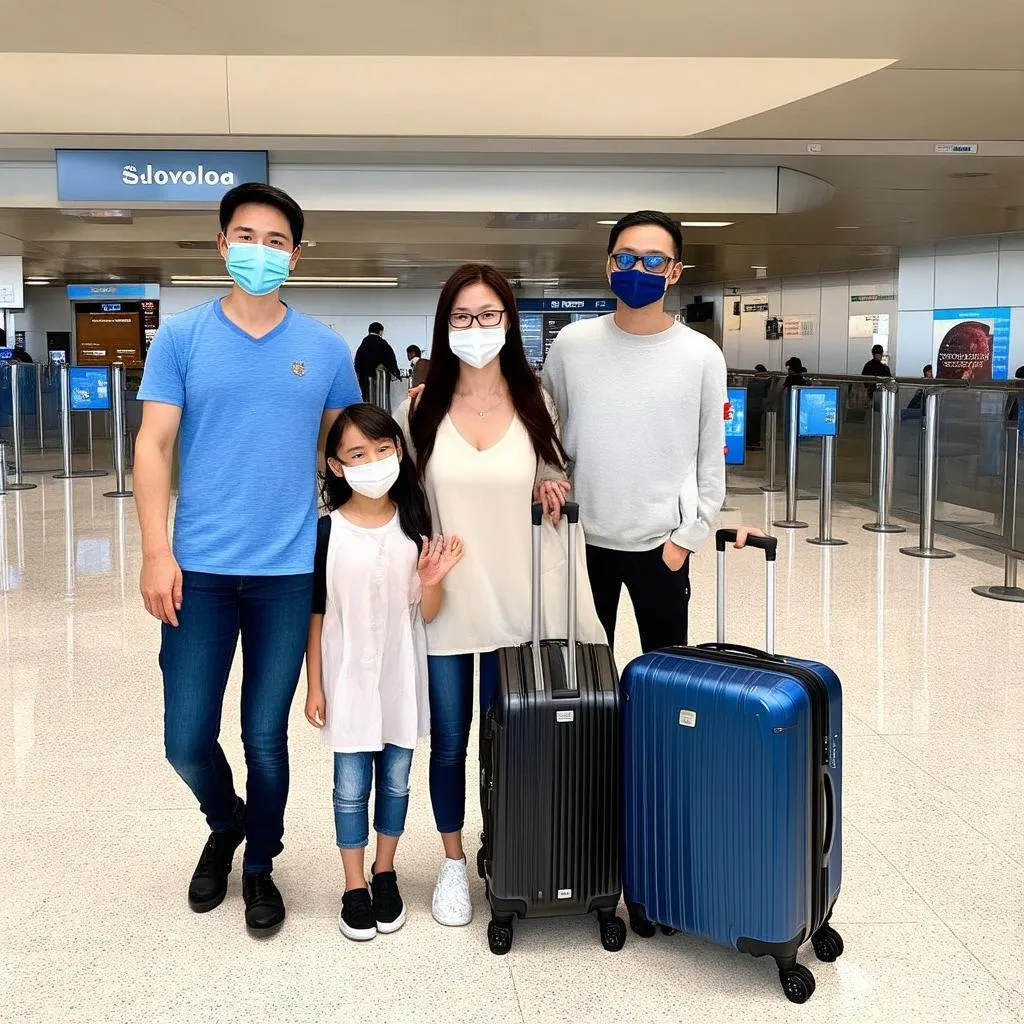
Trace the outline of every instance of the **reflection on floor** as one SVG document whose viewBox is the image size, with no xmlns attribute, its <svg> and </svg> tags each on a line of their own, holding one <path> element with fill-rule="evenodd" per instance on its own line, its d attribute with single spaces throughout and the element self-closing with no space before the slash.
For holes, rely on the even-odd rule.
<svg viewBox="0 0 1024 1024">
<path fill-rule="evenodd" d="M 1024 688 L 1020 660 L 1024 608 L 977 599 L 970 586 L 1002 579 L 996 557 L 955 544 L 959 558 L 934 565 L 900 556 L 901 536 L 879 537 L 860 530 L 865 512 L 841 507 L 834 528 L 851 546 L 828 551 L 804 543 L 809 531 L 783 537 L 779 565 L 779 648 L 835 665 L 845 683 L 845 878 L 834 922 L 846 939 L 846 954 L 835 966 L 815 965 L 818 992 L 804 1009 L 785 1003 L 771 966 L 680 936 L 630 940 L 619 955 L 602 952 L 591 921 L 521 922 L 512 954 L 499 960 L 487 951 L 483 892 L 474 879 L 477 918 L 467 930 L 443 931 L 430 919 L 429 899 L 441 852 L 428 809 L 425 749 L 417 754 L 409 829 L 400 851 L 400 872 L 411 917 L 404 931 L 362 947 L 347 943 L 335 927 L 341 877 L 333 842 L 329 761 L 295 707 L 292 731 L 292 789 L 285 849 L 275 874 L 290 904 L 286 929 L 272 941 L 259 945 L 244 934 L 237 870 L 226 903 L 209 916 L 193 916 L 185 902 L 186 883 L 206 835 L 190 796 L 162 759 L 158 629 L 137 600 L 138 534 L 132 505 L 102 497 L 112 480 L 44 481 L 41 489 L 0 497 L 0 584 L 0 950 L 0 1017 L 6 1022 L 132 1022 L 481 1021 L 646 1020 L 1008 1023 L 1024 1020 Z M 757 643 L 761 634 L 759 559 L 752 554 L 730 560 L 733 640 Z M 712 638 L 713 556 L 705 550 L 694 563 L 693 641 Z M 237 670 L 226 707 L 224 740 L 234 766 L 239 767 Z M 782 498 L 736 497 L 748 521 L 778 518 Z M 626 629 L 618 647 L 620 665 L 638 649 L 634 630 Z M 479 827 L 471 798 L 471 833 Z"/>
</svg>

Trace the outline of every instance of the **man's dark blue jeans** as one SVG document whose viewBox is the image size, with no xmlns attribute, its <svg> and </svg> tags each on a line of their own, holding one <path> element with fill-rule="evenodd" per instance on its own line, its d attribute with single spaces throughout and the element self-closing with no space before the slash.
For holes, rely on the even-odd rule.
<svg viewBox="0 0 1024 1024">
<path fill-rule="evenodd" d="M 195 795 L 212 831 L 232 827 L 237 800 L 231 770 L 218 740 L 225 690 L 240 635 L 242 648 L 241 730 L 247 768 L 245 872 L 271 871 L 273 858 L 281 852 L 289 778 L 287 742 L 288 718 L 304 656 L 312 604 L 313 574 L 262 577 L 218 575 L 183 572 L 183 599 L 178 628 L 163 625 L 160 665 L 163 673 L 165 710 L 165 747 L 168 760 Z"/>
</svg>

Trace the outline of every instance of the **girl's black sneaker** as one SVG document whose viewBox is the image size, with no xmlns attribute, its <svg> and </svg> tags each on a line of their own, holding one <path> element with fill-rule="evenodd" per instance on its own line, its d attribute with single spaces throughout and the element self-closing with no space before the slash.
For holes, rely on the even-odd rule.
<svg viewBox="0 0 1024 1024">
<path fill-rule="evenodd" d="M 406 922 L 406 911 L 397 884 L 397 873 L 389 872 L 373 873 L 371 882 L 373 915 L 375 919 L 377 931 L 384 934 L 390 934 L 398 931 Z"/>
<path fill-rule="evenodd" d="M 344 892 L 339 917 L 339 929 L 345 937 L 354 941 L 367 941 L 372 939 L 378 934 L 370 894 L 367 889 L 356 889 Z"/>
</svg>

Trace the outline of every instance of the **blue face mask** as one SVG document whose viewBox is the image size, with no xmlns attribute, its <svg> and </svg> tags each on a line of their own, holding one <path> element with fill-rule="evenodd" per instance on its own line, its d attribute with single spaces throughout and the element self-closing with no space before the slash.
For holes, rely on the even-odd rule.
<svg viewBox="0 0 1024 1024">
<path fill-rule="evenodd" d="M 616 296 L 629 307 L 636 309 L 644 308 L 662 300 L 666 290 L 666 276 L 648 273 L 637 269 L 624 271 L 616 270 L 611 273 L 610 280 L 611 289 Z"/>
<path fill-rule="evenodd" d="M 227 270 L 231 278 L 247 293 L 254 296 L 265 296 L 277 290 L 288 279 L 292 253 L 258 244 L 250 243 L 230 243 L 228 247 Z"/>
</svg>

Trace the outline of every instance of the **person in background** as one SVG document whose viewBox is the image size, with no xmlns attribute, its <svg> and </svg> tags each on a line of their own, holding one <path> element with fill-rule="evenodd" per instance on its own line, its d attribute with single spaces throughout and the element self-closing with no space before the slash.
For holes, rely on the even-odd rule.
<svg viewBox="0 0 1024 1024">
<path fill-rule="evenodd" d="M 417 345 L 410 345 L 407 350 L 407 357 L 412 368 L 412 375 L 410 385 L 411 388 L 425 384 L 429 371 L 430 363 L 429 359 L 424 359 L 422 355 L 422 351 Z"/>
<path fill-rule="evenodd" d="M 187 902 L 196 914 L 211 911 L 224 900 L 236 849 L 245 840 L 242 887 L 246 926 L 254 937 L 273 934 L 285 920 L 285 904 L 270 872 L 281 850 L 289 782 L 288 719 L 305 652 L 312 600 L 317 511 L 315 487 L 318 441 L 341 409 L 360 400 L 348 345 L 330 328 L 280 301 L 279 290 L 300 259 L 304 216 L 296 201 L 274 186 L 244 183 L 226 194 L 221 203 L 218 249 L 235 286 L 228 295 L 174 316 L 159 329 L 149 353 L 140 392 L 144 415 L 136 444 L 134 486 L 142 534 L 141 592 L 148 612 L 163 623 L 160 662 L 163 676 L 165 749 L 168 760 L 195 795 L 211 831 L 189 885 Z M 236 793 L 232 772 L 219 741 L 224 696 L 240 638 L 242 651 L 241 732 L 247 770 L 245 802 Z M 180 481 L 171 548 L 168 531 L 173 455 L 180 433 Z"/>
<path fill-rule="evenodd" d="M 866 363 L 861 372 L 862 376 L 877 378 L 892 378 L 891 368 L 884 362 L 884 349 L 882 345 L 877 344 L 872 347 L 872 358 Z M 867 395 L 869 400 L 873 399 L 877 391 L 876 385 L 867 385 Z"/>
<path fill-rule="evenodd" d="M 1011 403 L 1008 404 L 1007 415 L 1008 421 L 1013 422 L 1018 422 L 1019 400 L 1019 395 L 1013 397 Z M 1024 366 L 1021 366 L 1016 369 L 1014 376 L 1016 380 L 1024 380 Z"/>
<path fill-rule="evenodd" d="M 785 365 L 788 372 L 783 385 L 786 390 L 794 386 L 801 386 L 807 383 L 806 376 L 808 372 L 799 357 L 793 356 L 787 360 Z"/>
<path fill-rule="evenodd" d="M 369 324 L 368 333 L 356 351 L 354 363 L 364 402 L 369 402 L 371 393 L 370 388 L 376 376 L 378 368 L 382 366 L 387 370 L 390 380 L 398 380 L 400 375 L 395 352 L 383 336 L 385 327 L 379 321 Z"/>
<path fill-rule="evenodd" d="M 924 392 L 919 389 L 912 398 L 907 408 L 909 410 L 921 409 L 923 404 Z M 928 364 L 923 367 L 922 376 L 925 379 L 934 379 L 934 373 L 932 364 Z"/>
<path fill-rule="evenodd" d="M 687 643 L 690 556 L 708 539 L 725 498 L 724 421 L 727 400 L 726 362 L 714 341 L 674 320 L 665 310 L 666 292 L 682 275 L 682 234 L 677 221 L 657 211 L 641 211 L 622 218 L 611 230 L 607 250 L 607 276 L 618 302 L 615 314 L 570 324 L 559 333 L 544 364 L 543 383 L 557 407 L 565 450 L 573 466 L 572 479 L 588 534 L 587 564 L 598 614 L 612 644 L 623 585 L 633 601 L 643 651 Z"/>
<path fill-rule="evenodd" d="M 765 410 L 767 406 L 771 382 L 767 368 L 764 364 L 757 364 L 754 369 L 759 376 L 750 380 L 747 386 L 748 390 L 748 404 L 746 430 L 748 448 L 757 450 L 763 447 L 762 431 Z"/>
<path fill-rule="evenodd" d="M 386 411 L 367 404 L 347 408 L 332 427 L 325 442 L 322 498 L 329 513 L 318 522 L 314 599 L 306 657 L 308 690 L 304 714 L 334 752 L 334 801 L 336 836 L 346 880 L 338 926 L 347 939 L 364 941 L 399 930 L 407 919 L 393 862 L 405 825 L 409 799 L 409 775 L 416 742 L 429 734 L 425 624 L 441 611 L 443 579 L 463 557 L 459 537 L 431 537 L 431 521 L 423 491 L 399 426 Z M 376 854 L 368 888 L 365 873 L 365 852 L 369 837 L 368 808 L 372 783 L 375 787 Z"/>
<path fill-rule="evenodd" d="M 877 344 L 872 347 L 872 358 L 866 363 L 861 372 L 861 375 L 866 376 L 891 378 L 892 374 L 888 365 L 883 361 L 884 357 L 884 349 L 882 345 Z"/>
</svg>

